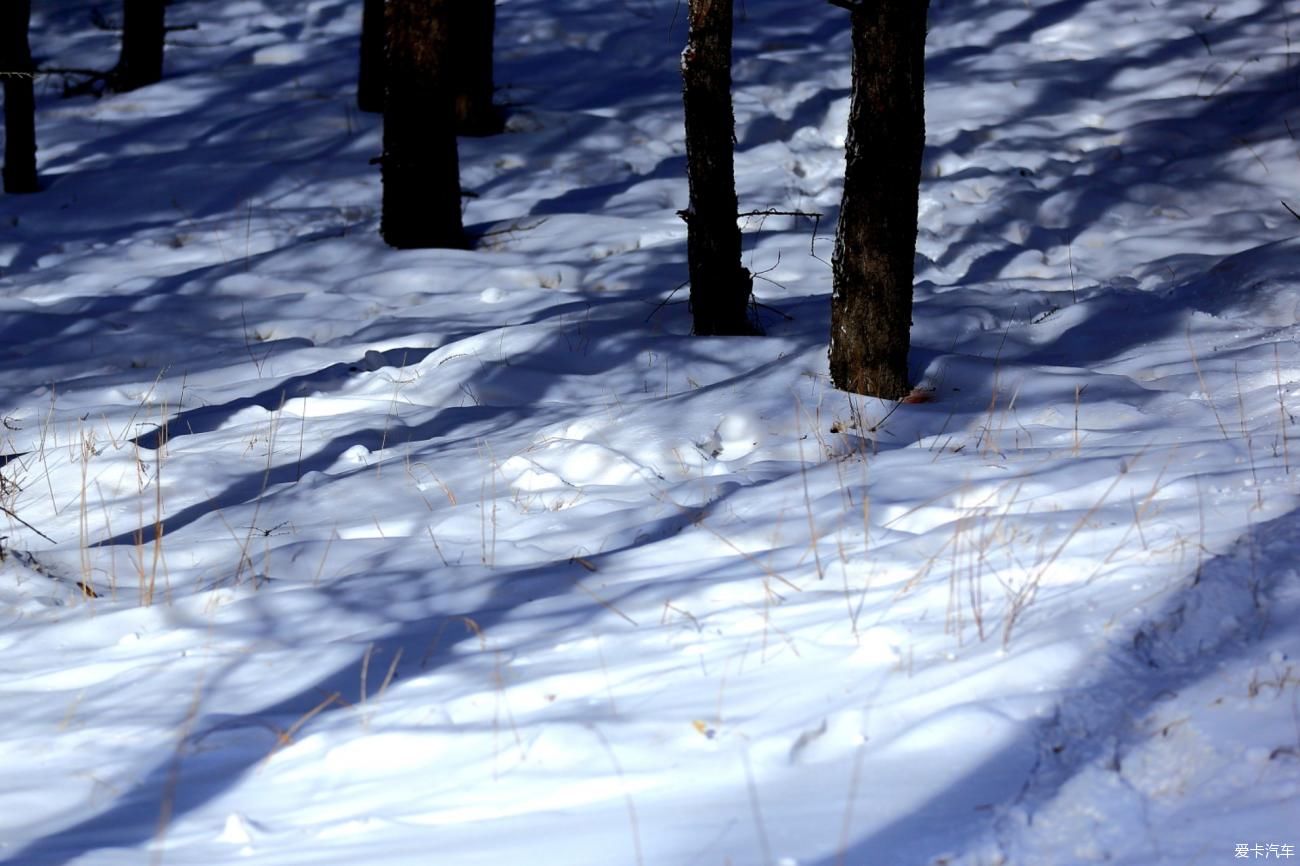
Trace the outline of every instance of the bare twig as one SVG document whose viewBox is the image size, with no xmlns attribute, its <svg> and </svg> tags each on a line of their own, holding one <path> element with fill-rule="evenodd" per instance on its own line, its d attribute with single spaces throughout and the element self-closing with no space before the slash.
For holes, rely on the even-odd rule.
<svg viewBox="0 0 1300 866">
<path fill-rule="evenodd" d="M 58 544 L 54 540 L 17 515 L 5 506 L 0 505 L 0 511 L 12 519 L 20 523 L 24 526 L 51 543 Z"/>
<path fill-rule="evenodd" d="M 647 322 L 651 319 L 661 310 L 671 302 L 674 295 L 683 288 L 687 286 L 689 281 L 684 281 L 671 291 L 666 298 L 656 305 L 652 311 L 647 316 L 645 320 Z"/>
<path fill-rule="evenodd" d="M 812 237 L 810 241 L 810 255 L 816 257 L 814 246 L 820 224 L 820 220 L 824 215 L 819 212 L 789 211 L 784 211 L 773 208 L 738 213 L 737 218 L 744 217 L 759 216 L 763 217 L 780 215 L 812 219 L 814 223 Z"/>
</svg>

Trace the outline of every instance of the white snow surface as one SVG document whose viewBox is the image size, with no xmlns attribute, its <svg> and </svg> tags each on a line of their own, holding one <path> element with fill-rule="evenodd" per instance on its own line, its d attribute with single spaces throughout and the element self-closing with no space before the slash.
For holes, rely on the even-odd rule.
<svg viewBox="0 0 1300 866">
<path fill-rule="evenodd" d="M 835 391 L 826 375 L 832 241 L 840 194 L 850 77 L 848 12 L 825 3 L 738 2 L 735 41 L 736 168 L 741 209 L 820 212 L 741 220 L 766 337 L 694 339 L 684 298 L 686 189 L 678 71 L 686 9 L 671 0 L 500 0 L 496 65 L 508 133 L 460 143 L 472 251 L 392 251 L 378 237 L 380 119 L 353 108 L 360 4 L 343 0 L 176 0 L 167 55 L 165 81 L 130 94 L 60 99 L 58 76 L 38 79 L 41 194 L 0 197 L 0 536 L 0 865 L 543 864 L 547 866 L 1020 866 L 1210 864 L 1283 857 L 1300 845 L 1300 224 L 1279 202 L 1300 206 L 1300 2 L 1287 0 L 932 0 L 912 362 L 915 401 L 894 404 Z M 50 66 L 108 68 L 118 37 L 91 25 L 89 1 L 36 3 L 32 48 Z"/>
</svg>

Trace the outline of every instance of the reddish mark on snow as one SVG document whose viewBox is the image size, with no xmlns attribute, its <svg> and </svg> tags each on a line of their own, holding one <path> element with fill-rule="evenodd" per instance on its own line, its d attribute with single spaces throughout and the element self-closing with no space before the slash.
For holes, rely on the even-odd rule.
<svg viewBox="0 0 1300 866">
<path fill-rule="evenodd" d="M 901 402 L 911 404 L 927 403 L 934 401 L 934 395 L 933 391 L 918 388 L 914 388 Z"/>
</svg>

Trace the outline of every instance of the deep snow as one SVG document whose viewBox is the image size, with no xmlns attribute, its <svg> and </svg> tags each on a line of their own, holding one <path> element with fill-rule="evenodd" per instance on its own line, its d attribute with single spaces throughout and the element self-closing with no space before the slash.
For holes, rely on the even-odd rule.
<svg viewBox="0 0 1300 866">
<path fill-rule="evenodd" d="M 501 0 L 496 67 L 510 132 L 460 146 L 474 251 L 390 251 L 377 236 L 379 120 L 353 109 L 359 4 L 335 0 L 177 0 L 168 19 L 201 26 L 172 34 L 164 83 L 126 95 L 61 100 L 56 76 L 39 80 L 40 195 L 0 197 L 0 391 L 4 562 L 0 563 L 0 864 L 158 864 L 778 864 L 782 866 L 1210 864 L 1293 856 L 1300 841 L 1300 526 L 1295 415 L 1300 409 L 1300 226 L 1279 201 L 1300 207 L 1300 56 L 1292 48 L 1295 0 L 932 0 L 912 368 L 922 402 L 893 404 L 833 391 L 826 376 L 830 268 L 849 89 L 847 13 L 827 4 L 744 0 L 736 29 L 737 178 L 742 209 L 819 211 L 820 221 L 748 216 L 744 243 L 768 337 L 695 340 L 685 305 L 685 178 L 678 71 L 685 9 L 670 0 Z M 51 66 L 111 66 L 116 35 L 90 26 L 90 2 L 37 3 L 32 49 Z"/>
</svg>

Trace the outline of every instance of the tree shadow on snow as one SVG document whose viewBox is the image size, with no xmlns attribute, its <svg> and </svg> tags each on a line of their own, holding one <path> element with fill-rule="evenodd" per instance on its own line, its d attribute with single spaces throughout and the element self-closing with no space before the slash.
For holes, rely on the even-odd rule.
<svg viewBox="0 0 1300 866">
<path fill-rule="evenodd" d="M 583 632 L 597 618 L 607 617 L 615 631 L 622 625 L 610 612 L 636 605 L 639 595 L 664 592 L 662 580 L 603 585 L 598 601 L 575 591 L 580 580 L 591 583 L 593 571 L 614 572 L 613 560 L 629 550 L 670 538 L 716 511 L 741 485 L 722 485 L 713 501 L 645 525 L 631 543 L 584 557 L 585 563 L 559 561 L 518 569 L 450 565 L 491 587 L 486 598 L 471 609 L 448 608 L 410 618 L 406 605 L 395 603 L 384 618 L 397 624 L 389 634 L 356 640 L 357 657 L 282 700 L 243 714 L 198 708 L 194 719 L 179 726 L 186 732 L 182 743 L 162 748 L 165 753 L 106 809 L 23 846 L 0 862 L 14 866 L 63 866 L 99 850 L 143 848 L 166 834 L 166 827 L 231 791 L 275 751 L 286 749 L 319 729 L 330 730 L 338 716 L 361 711 L 366 706 L 365 683 L 369 673 L 371 701 L 391 664 L 394 674 L 389 690 L 418 686 L 419 681 L 468 656 L 529 651 L 527 646 L 483 642 L 492 638 L 496 626 L 525 614 L 541 620 L 523 644 L 544 644 L 558 634 Z M 340 607 L 361 614 L 374 615 L 373 583 L 380 575 L 417 584 L 426 576 L 386 564 L 382 555 L 350 563 L 351 573 L 321 589 Z M 250 640 L 275 638 L 277 611 L 270 610 L 244 627 Z M 238 661 L 203 682 L 203 692 L 216 692 L 244 666 L 257 663 L 256 657 Z M 458 729 L 449 719 L 445 724 L 424 725 L 421 729 L 454 737 Z M 242 600 L 245 617 L 256 598 Z M 196 620 L 196 629 L 210 625 Z M 182 614 L 176 625 L 186 625 Z"/>
<path fill-rule="evenodd" d="M 275 102 L 236 122 L 195 119 L 202 111 L 139 121 L 65 152 L 43 167 L 52 183 L 38 204 L 3 203 L 6 211 L 32 207 L 70 246 L 190 230 L 246 208 L 250 219 L 311 219 L 313 210 L 291 204 L 323 164 L 339 178 L 371 177 L 378 202 L 377 172 L 364 164 L 374 143 L 374 120 L 314 143 L 270 137 L 226 185 L 210 183 L 211 164 L 229 164 L 228 142 L 246 139 L 252 126 L 273 126 L 284 104 Z M 1103 216 L 1114 191 L 1152 178 L 1171 185 L 1230 179 L 1221 163 L 1239 151 L 1236 141 L 1279 137 L 1282 117 L 1293 111 L 1294 72 L 1278 72 L 1203 100 L 1174 106 L 1167 116 L 1126 131 L 1123 160 L 1101 150 L 1069 166 L 1051 167 L 1026 190 L 990 207 L 979 225 L 952 239 L 936 265 L 952 265 L 966 247 L 1038 214 L 1048 197 L 1066 201 L 1062 229 L 1033 228 L 1025 239 L 977 255 L 956 281 L 959 286 L 998 281 L 1009 262 L 1026 249 L 1042 251 L 1068 243 Z M 355 705 L 366 655 L 357 657 L 280 702 L 241 715 L 200 714 L 179 758 L 169 752 L 104 811 L 25 846 L 2 862 L 19 866 L 63 865 L 102 848 L 143 846 L 153 839 L 163 810 L 180 819 L 230 790 L 267 755 L 256 744 L 210 762 L 188 750 L 214 731 L 288 729 L 335 694 L 300 734 Z M 820 863 L 913 864 L 972 843 L 990 829 L 989 806 L 1035 808 L 1051 798 L 1071 775 L 1100 758 L 1104 737 L 1090 737 L 1080 748 L 1054 752 L 1059 722 L 1026 725 L 1021 739 L 912 813 Z M 1135 739 L 1130 724 L 1169 690 L 1178 690 L 1205 677 L 1213 658 L 1243 653 L 1264 625 L 1262 616 L 1185 663 L 1160 649 L 1182 609 L 1196 603 L 1199 587 L 1219 581 L 1248 594 L 1229 556 L 1205 566 L 1199 581 L 1175 593 L 1144 643 L 1115 647 L 1071 697 L 1099 708 L 1088 724 Z M 452 646 L 475 637 L 450 638 L 427 659 L 430 641 L 460 617 L 469 617 L 486 633 L 538 599 L 576 599 L 552 630 L 572 629 L 608 611 L 574 594 L 576 565 L 550 563 L 483 577 L 492 583 L 492 597 L 472 610 L 449 609 L 398 624 L 394 632 L 373 642 L 376 659 L 402 658 L 397 682 L 410 682 L 450 662 Z M 544 384 L 527 404 L 446 407 L 396 431 L 366 427 L 335 437 L 300 463 L 247 474 L 205 502 L 162 517 L 168 533 L 331 465 L 352 446 L 461 444 L 534 412 L 547 393 Z M 137 304 L 174 302 L 213 324 L 230 317 L 201 294 L 182 297 L 180 289 L 259 264 L 261 254 L 155 280 L 139 293 L 59 301 L 50 309 L 6 315 L 2 346 L 39 336 L 61 362 L 85 356 L 79 329 L 131 315 Z M 532 324 L 594 306 L 603 313 L 590 333 L 591 351 L 575 354 L 571 370 L 594 376 L 633 362 L 653 334 L 642 317 L 619 322 L 603 315 L 621 303 L 644 308 L 685 273 L 683 244 L 628 261 L 642 270 L 639 286 L 614 302 L 584 292 L 533 317 Z M 1025 360 L 1085 367 L 1115 355 L 1117 342 L 1090 340 L 1090 326 L 1138 309 L 1143 325 L 1126 338 L 1128 347 L 1179 326 L 1182 309 L 1149 293 L 1103 289 L 1086 320 Z M 1081 106 L 1134 64 L 1133 56 L 1042 63 L 1016 72 L 1023 86 L 1038 86 L 1036 98 L 1003 126 Z M 297 392 L 328 391 L 373 368 L 375 359 L 359 358 L 293 376 L 220 404 L 183 410 L 167 422 L 167 438 L 210 432 L 245 407 L 274 411 Z M 555 94 L 561 108 L 616 106 L 630 82 L 647 89 L 676 88 L 674 59 L 683 37 L 680 23 L 652 70 L 602 81 L 571 81 Z M 929 57 L 932 79 L 963 76 L 964 62 L 1071 18 L 1088 0 L 1060 0 L 1039 7 L 977 49 L 956 49 Z M 647 171 L 572 189 L 539 201 L 535 213 L 599 209 L 639 182 L 670 178 L 682 168 L 679 155 L 658 160 Z M 1204 34 L 1176 34 L 1142 50 L 1141 63 L 1155 65 L 1196 54 L 1274 13 L 1263 3 L 1252 16 L 1207 23 Z M 501 78 L 525 77 L 591 60 L 599 47 L 574 39 L 514 61 L 503 53 Z M 786 121 L 752 123 L 740 145 L 752 148 L 821 120 L 843 93 L 830 91 L 801 100 Z M 509 365 L 483 367 L 466 382 L 487 391 L 558 355 L 566 336 L 557 334 Z M 810 292 L 790 301 L 801 322 L 794 330 L 804 348 L 827 333 L 826 293 Z M 1039 756 L 1034 785 L 989 804 L 987 779 L 1021 766 L 1027 749 Z M 698 515 L 683 513 L 647 526 L 641 540 L 589 557 L 599 567 L 606 558 L 679 532 Z M 927 158 L 973 152 L 995 129 L 970 129 L 931 145 Z M 17 277 L 35 271 L 53 243 L 26 235 L 6 274 Z M 121 210 L 94 215 L 74 210 L 77 194 L 122 198 Z M 247 98 L 238 75 L 203 96 L 208 107 Z M 434 350 L 416 346 L 380 352 L 383 365 L 417 363 Z M 837 9 L 809 25 L 813 34 L 843 43 Z M 153 523 L 101 540 L 101 546 L 153 541 Z M 1294 513 L 1257 528 L 1247 543 L 1294 529 Z M 545 4 L 521 4 L 516 36 L 547 15 Z M 131 149 L 140 140 L 188 143 L 168 154 L 138 154 Z M 709 345 L 673 338 L 682 359 L 706 359 Z M 289 88 L 304 70 L 289 65 L 261 80 Z M 1026 136 L 1018 146 L 1050 152 L 1065 145 L 1049 136 Z M 935 1 L 933 27 L 942 26 L 945 16 L 982 14 Z M 912 367 L 922 371 L 942 350 L 918 345 Z M 156 178 L 160 186 L 144 199 L 129 187 L 139 177 Z M 339 215 L 339 230 L 373 226 L 373 219 Z M 316 113 L 345 118 L 340 92 Z M 164 435 L 154 430 L 134 440 L 142 449 L 158 448 Z M 627 51 L 640 25 L 619 31 L 614 48 Z M 336 69 L 319 79 L 322 89 L 339 88 L 346 77 Z M 942 409 L 923 416 L 929 434 L 941 429 Z M 615 607 L 643 591 L 633 587 L 607 599 Z M 343 39 L 325 66 L 351 54 L 352 45 Z M 287 164 L 302 171 L 286 183 L 277 167 Z M 1260 563 L 1263 576 L 1287 565 L 1280 560 Z M 1187 140 L 1187 127 L 1215 133 Z M 504 171 L 483 192 L 512 177 Z M 936 823 L 952 831 L 934 837 Z"/>
<path fill-rule="evenodd" d="M 955 783 L 904 816 L 810 865 L 871 864 L 875 866 L 909 866 L 942 862 L 998 844 L 1000 830 L 1014 840 L 1016 829 L 1033 824 L 1036 813 L 1050 804 L 1078 774 L 1103 768 L 1120 780 L 1128 753 L 1159 733 L 1142 723 L 1162 702 L 1203 681 L 1221 675 L 1223 662 L 1251 656 L 1260 640 L 1281 630 L 1300 639 L 1300 601 L 1284 587 L 1300 537 L 1300 511 L 1294 511 L 1254 528 L 1225 553 L 1204 563 L 1195 574 L 1188 575 L 1154 615 L 1131 632 L 1113 638 L 1098 656 L 1090 657 L 1076 682 L 1063 689 L 1054 713 L 1044 720 L 1021 724 L 1019 734 Z M 1100 845 L 1134 845 L 1137 851 L 1160 849 L 1161 839 L 1133 839 L 1127 828 L 1090 840 Z M 877 789 L 865 773 L 850 813 L 865 814 L 872 800 L 891 798 L 890 792 Z M 1249 683 L 1241 682 L 1223 687 L 1244 696 Z M 1226 839 L 1218 856 L 1231 857 L 1231 839 Z M 1019 853 L 1014 849 L 1000 853 L 1013 858 Z M 1260 742 L 1263 747 L 1292 745 Z"/>
</svg>

